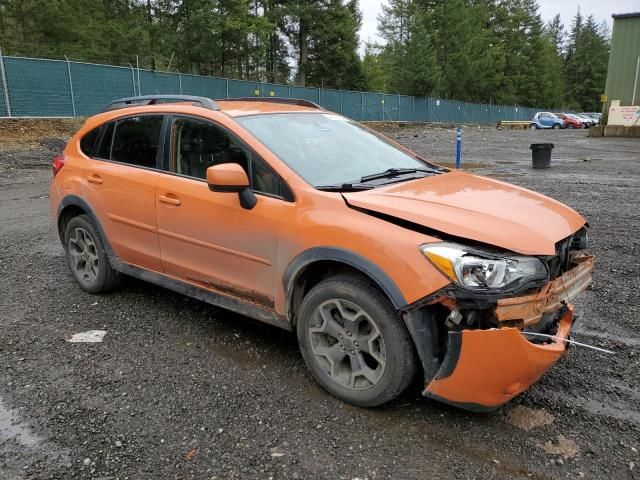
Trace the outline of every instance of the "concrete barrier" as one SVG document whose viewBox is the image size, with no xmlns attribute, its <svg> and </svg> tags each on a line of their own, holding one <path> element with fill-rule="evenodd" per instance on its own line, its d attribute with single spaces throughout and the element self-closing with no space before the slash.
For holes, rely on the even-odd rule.
<svg viewBox="0 0 640 480">
<path fill-rule="evenodd" d="M 603 137 L 605 128 L 604 126 L 597 125 L 599 126 L 593 126 L 589 128 L 588 132 L 588 136 L 591 137 Z"/>
<path fill-rule="evenodd" d="M 589 129 L 589 137 L 617 137 L 636 138 L 640 138 L 640 125 L 634 126 L 606 125 L 608 126 L 594 126 Z"/>
</svg>

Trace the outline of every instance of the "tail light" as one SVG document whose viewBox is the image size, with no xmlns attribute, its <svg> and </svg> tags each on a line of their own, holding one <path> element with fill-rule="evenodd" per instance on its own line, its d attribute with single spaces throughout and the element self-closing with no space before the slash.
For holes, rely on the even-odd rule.
<svg viewBox="0 0 640 480">
<path fill-rule="evenodd" d="M 53 158 L 52 165 L 53 173 L 54 178 L 63 167 L 65 163 L 66 159 L 66 158 L 64 154 L 59 154 Z"/>
</svg>

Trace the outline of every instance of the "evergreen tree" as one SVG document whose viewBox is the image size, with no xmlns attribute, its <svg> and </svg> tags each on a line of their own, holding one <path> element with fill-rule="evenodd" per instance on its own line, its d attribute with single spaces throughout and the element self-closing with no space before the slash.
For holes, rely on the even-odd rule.
<svg viewBox="0 0 640 480">
<path fill-rule="evenodd" d="M 386 46 L 393 49 L 399 46 L 404 46 L 408 40 L 409 32 L 409 25 L 414 9 L 414 4 L 413 0 L 389 0 L 388 4 L 382 4 L 382 13 L 378 15 L 378 31 L 380 35 L 385 41 Z"/>
<path fill-rule="evenodd" d="M 323 86 L 327 88 L 348 89 L 364 89 L 365 83 L 361 61 L 358 55 L 359 37 L 358 33 L 360 29 L 362 20 L 357 0 L 351 0 L 345 3 L 341 0 L 328 0 L 323 9 L 319 10 L 314 17 L 309 29 L 309 54 L 306 75 L 308 83 L 317 86 Z"/>
<path fill-rule="evenodd" d="M 294 50 L 297 54 L 297 66 L 295 78 L 297 84 L 301 86 L 306 86 L 306 77 L 309 70 L 309 53 L 310 33 L 314 20 L 318 18 L 318 14 L 322 10 L 323 4 L 323 0 L 286 0 L 287 15 L 285 21 L 285 32 Z"/>
<path fill-rule="evenodd" d="M 271 27 L 268 31 L 265 64 L 266 81 L 285 83 L 289 81 L 291 70 L 288 60 L 289 54 L 289 46 L 283 34 L 285 27 L 285 21 L 286 9 L 282 0 L 262 0 L 262 6 L 265 16 Z"/>
<path fill-rule="evenodd" d="M 442 88 L 443 76 L 437 61 L 436 55 L 430 37 L 421 17 L 417 16 L 410 26 L 410 31 L 406 47 L 405 61 L 400 69 L 400 76 L 397 82 L 402 85 L 400 89 L 401 93 L 422 96 L 438 96 Z"/>
<path fill-rule="evenodd" d="M 386 63 L 386 58 L 383 53 L 383 49 L 378 45 L 367 44 L 362 62 L 363 74 L 365 78 L 365 90 L 376 92 L 385 92 L 390 91 L 388 86 L 389 74 L 388 76 L 389 69 Z"/>
<path fill-rule="evenodd" d="M 552 20 L 548 22 L 545 29 L 548 37 L 552 44 L 555 48 L 558 55 L 563 55 L 564 53 L 567 34 L 559 14 L 557 14 Z"/>
<path fill-rule="evenodd" d="M 576 109 L 590 111 L 599 110 L 599 98 L 604 89 L 608 67 L 609 45 L 608 31 L 601 28 L 596 22 L 592 15 L 585 21 L 578 13 L 572 27 L 569 49 L 571 56 L 567 58 L 566 68 L 567 88 L 567 100 L 569 105 Z"/>
</svg>

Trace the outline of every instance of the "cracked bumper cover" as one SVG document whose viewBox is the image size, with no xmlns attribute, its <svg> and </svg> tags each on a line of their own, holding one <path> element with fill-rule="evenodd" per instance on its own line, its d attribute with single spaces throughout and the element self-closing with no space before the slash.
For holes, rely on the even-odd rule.
<svg viewBox="0 0 640 480">
<path fill-rule="evenodd" d="M 567 343 L 559 340 L 546 344 L 535 344 L 529 341 L 518 328 L 501 328 L 485 330 L 464 330 L 460 332 L 449 332 L 447 353 L 436 375 L 426 386 L 423 395 L 466 409 L 480 411 L 492 410 L 505 403 L 537 381 L 567 350 Z M 566 305 L 567 309 L 559 321 L 556 336 L 560 339 L 568 339 L 573 321 L 573 307 L 570 300 L 590 285 L 594 259 L 592 256 L 583 255 L 572 260 L 575 266 L 563 275 L 545 286 L 536 294 L 499 300 L 495 309 L 496 317 L 501 321 L 519 319 L 526 325 L 536 323 L 544 313 L 556 311 Z"/>
</svg>

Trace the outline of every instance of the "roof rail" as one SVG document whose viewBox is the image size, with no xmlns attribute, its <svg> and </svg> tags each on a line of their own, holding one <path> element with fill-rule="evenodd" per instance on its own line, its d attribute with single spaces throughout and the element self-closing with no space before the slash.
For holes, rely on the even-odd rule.
<svg viewBox="0 0 640 480">
<path fill-rule="evenodd" d="M 276 97 L 238 97 L 234 98 L 217 99 L 219 101 L 223 102 L 232 101 L 253 101 L 284 104 L 303 106 L 320 109 L 322 109 L 321 106 L 311 101 L 303 99 L 290 98 Z"/>
<path fill-rule="evenodd" d="M 205 97 L 185 95 L 146 95 L 144 96 L 139 96 L 116 99 L 108 104 L 103 111 L 108 111 L 135 106 L 148 105 L 152 105 L 166 103 L 189 102 L 211 110 L 220 110 L 219 106 L 211 99 Z"/>
</svg>

